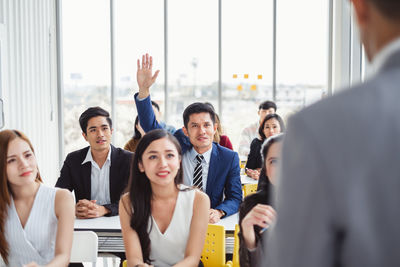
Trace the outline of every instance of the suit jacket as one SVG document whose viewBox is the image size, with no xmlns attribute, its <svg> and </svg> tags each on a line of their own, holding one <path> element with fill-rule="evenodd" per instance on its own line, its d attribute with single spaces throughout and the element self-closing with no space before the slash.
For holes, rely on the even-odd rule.
<svg viewBox="0 0 400 267">
<path fill-rule="evenodd" d="M 237 212 L 242 199 L 242 191 L 240 177 L 239 159 L 237 153 L 219 145 L 220 144 L 213 143 L 213 147 L 211 155 L 206 188 L 206 192 L 210 199 L 211 203 L 211 208 L 223 210 L 227 216 Z M 151 104 L 150 97 L 142 100 L 137 100 L 137 94 L 135 94 L 135 100 L 138 112 L 140 123 L 145 132 L 155 129 L 162 128 L 156 120 Z M 181 146 L 183 154 L 190 150 L 192 147 L 188 137 L 184 135 L 182 129 L 178 129 L 174 134 Z"/>
<path fill-rule="evenodd" d="M 282 169 L 277 192 L 277 210 L 278 220 L 266 243 L 266 255 L 262 265 L 269 261 L 270 266 L 299 267 L 344 266 L 363 267 L 382 266 L 389 267 L 400 266 L 400 255 L 398 251 L 400 244 L 400 166 L 399 162 L 400 148 L 400 85 L 400 50 L 387 60 L 379 73 L 366 82 L 313 105 L 294 115 L 289 122 L 282 153 Z"/>
<path fill-rule="evenodd" d="M 82 164 L 87 154 L 89 147 L 69 153 L 66 158 L 56 185 L 56 187 L 64 188 L 74 192 L 76 201 L 77 202 L 82 199 L 91 199 L 91 170 L 92 164 L 89 162 Z M 109 179 L 110 183 L 110 197 L 111 203 L 103 206 L 112 211 L 106 216 L 111 216 L 118 215 L 118 206 L 120 197 L 127 185 L 130 173 L 130 163 L 133 154 L 120 148 L 116 148 L 111 144 L 111 158 L 110 175 Z"/>
</svg>

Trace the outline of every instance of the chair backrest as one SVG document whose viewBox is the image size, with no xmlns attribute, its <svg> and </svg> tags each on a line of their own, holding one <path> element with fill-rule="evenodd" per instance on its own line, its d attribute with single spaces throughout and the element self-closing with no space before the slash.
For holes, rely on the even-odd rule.
<svg viewBox="0 0 400 267">
<path fill-rule="evenodd" d="M 91 262 L 95 265 L 97 260 L 98 250 L 98 236 L 92 231 L 74 231 L 72 248 L 71 253 L 70 262 L 74 263 L 81 262 Z"/>
<path fill-rule="evenodd" d="M 259 185 L 255 184 L 246 184 L 243 186 L 244 196 L 245 197 L 254 193 L 257 191 L 257 186 Z"/>
<path fill-rule="evenodd" d="M 220 225 L 209 224 L 208 227 L 205 242 L 201 256 L 201 260 L 204 266 L 205 267 L 218 267 L 225 266 L 225 258 L 226 260 L 225 253 L 225 231 L 224 226 Z"/>
<path fill-rule="evenodd" d="M 238 267 L 240 266 L 239 259 L 239 239 L 238 234 L 240 230 L 240 228 L 238 224 L 235 225 L 234 238 L 234 244 L 233 253 L 232 257 L 233 267 Z"/>
</svg>

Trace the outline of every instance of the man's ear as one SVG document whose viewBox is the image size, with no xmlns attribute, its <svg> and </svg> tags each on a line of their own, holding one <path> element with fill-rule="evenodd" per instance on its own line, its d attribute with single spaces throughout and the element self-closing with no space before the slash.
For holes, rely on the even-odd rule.
<svg viewBox="0 0 400 267">
<path fill-rule="evenodd" d="M 87 136 L 83 131 L 82 134 L 82 135 L 86 141 L 88 141 Z"/>
<path fill-rule="evenodd" d="M 182 127 L 183 133 L 186 134 L 184 135 L 188 137 L 188 132 L 186 128 L 184 127 Z"/>
</svg>

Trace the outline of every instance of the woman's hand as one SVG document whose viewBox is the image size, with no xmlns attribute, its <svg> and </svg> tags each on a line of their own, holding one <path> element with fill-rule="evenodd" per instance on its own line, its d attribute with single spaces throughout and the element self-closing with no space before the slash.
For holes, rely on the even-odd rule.
<svg viewBox="0 0 400 267">
<path fill-rule="evenodd" d="M 248 249 L 252 249 L 256 247 L 256 239 L 254 229 L 254 225 L 258 225 L 259 227 L 266 228 L 270 226 L 276 219 L 276 212 L 271 206 L 262 204 L 258 204 L 253 207 L 250 211 L 243 219 L 241 223 L 242 229 L 242 234 Z"/>
<path fill-rule="evenodd" d="M 246 174 L 253 179 L 258 180 L 260 175 L 260 170 L 258 169 L 252 170 L 254 169 L 246 169 Z"/>
<path fill-rule="evenodd" d="M 22 266 L 25 267 L 40 267 L 37 263 L 33 262 L 30 263 Z"/>
</svg>

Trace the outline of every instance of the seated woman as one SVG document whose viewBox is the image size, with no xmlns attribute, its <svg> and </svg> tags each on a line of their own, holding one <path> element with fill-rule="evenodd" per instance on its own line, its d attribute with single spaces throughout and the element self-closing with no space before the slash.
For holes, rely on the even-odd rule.
<svg viewBox="0 0 400 267">
<path fill-rule="evenodd" d="M 74 201 L 71 193 L 64 189 L 51 188 L 43 185 L 33 148 L 27 137 L 21 132 L 14 130 L 2 130 L 0 134 L 0 164 L 1 186 L 0 215 L 0 266 L 4 266 L 1 260 L 8 266 L 16 267 L 27 266 L 31 267 L 38 266 L 67 266 L 69 261 L 71 251 L 75 213 Z"/>
<path fill-rule="evenodd" d="M 277 114 L 268 114 L 264 119 L 260 125 L 258 131 L 261 139 L 257 138 L 253 139 L 253 140 L 250 146 L 250 150 L 245 168 L 246 168 L 246 174 L 250 177 L 254 179 L 258 180 L 260 176 L 260 172 L 262 165 L 261 152 L 261 147 L 264 141 L 268 138 L 277 134 L 281 133 L 285 131 L 285 126 L 283 121 L 281 117 Z"/>
<path fill-rule="evenodd" d="M 276 213 L 272 205 L 273 188 L 276 183 L 277 173 L 277 169 L 279 164 L 281 149 L 283 138 L 283 134 L 278 134 L 267 139 L 262 148 L 262 153 L 264 165 L 261 171 L 265 174 L 268 179 L 269 186 L 262 187 L 260 191 L 245 198 L 243 203 L 241 204 L 239 212 L 239 219 L 240 231 L 239 235 L 240 245 L 239 250 L 240 266 L 257 266 L 256 259 L 261 249 L 256 250 L 257 247 L 262 246 L 261 237 L 262 237 L 262 233 L 276 219 Z"/>
<path fill-rule="evenodd" d="M 140 125 L 138 116 L 136 116 L 135 122 L 134 126 L 135 124 L 134 134 L 130 140 L 125 144 L 124 149 L 135 153 L 137 145 L 142 137 L 145 133 L 141 126 Z"/>
<path fill-rule="evenodd" d="M 139 266 L 198 266 L 205 239 L 208 223 L 210 202 L 207 195 L 199 190 L 190 188 L 182 185 L 183 173 L 181 161 L 182 157 L 179 143 L 171 134 L 164 130 L 158 129 L 149 132 L 143 136 L 137 147 L 131 167 L 131 175 L 128 187 L 129 192 L 124 194 L 120 200 L 119 213 L 128 267 Z"/>
</svg>

